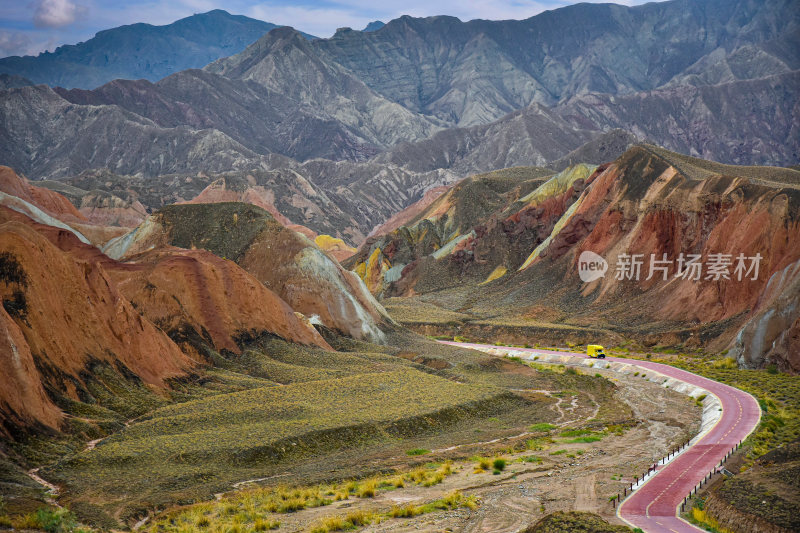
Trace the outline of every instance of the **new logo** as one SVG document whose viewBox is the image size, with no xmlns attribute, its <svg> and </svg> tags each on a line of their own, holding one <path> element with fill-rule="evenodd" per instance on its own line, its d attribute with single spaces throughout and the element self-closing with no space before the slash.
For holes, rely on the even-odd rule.
<svg viewBox="0 0 800 533">
<path fill-rule="evenodd" d="M 581 253 L 578 260 L 578 271 L 580 279 L 584 282 L 587 283 L 591 282 L 603 277 L 608 269 L 608 263 L 603 257 L 591 251 L 588 250 Z"/>
</svg>

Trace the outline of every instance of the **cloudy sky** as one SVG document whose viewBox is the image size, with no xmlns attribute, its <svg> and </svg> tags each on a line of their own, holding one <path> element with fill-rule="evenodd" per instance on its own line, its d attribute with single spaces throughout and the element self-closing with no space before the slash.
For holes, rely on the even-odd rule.
<svg viewBox="0 0 800 533">
<path fill-rule="evenodd" d="M 348 26 L 359 30 L 372 20 L 387 21 L 405 14 L 415 16 L 452 15 L 466 21 L 477 18 L 490 19 L 520 19 L 529 17 L 545 10 L 559 7 L 575 2 L 567 0 L 303 0 L 296 1 L 278 0 L 229 0 L 225 2 L 210 0 L 121 0 L 117 1 L 85 0 L 0 0 L 0 56 L 34 54 L 65 44 L 72 44 L 90 39 L 97 31 L 131 23 L 142 22 L 160 25 L 167 24 L 184 17 L 218 8 L 281 25 L 288 25 L 320 37 L 331 36 L 338 27 Z M 616 0 L 624 4 L 643 3 L 639 0 Z"/>
</svg>

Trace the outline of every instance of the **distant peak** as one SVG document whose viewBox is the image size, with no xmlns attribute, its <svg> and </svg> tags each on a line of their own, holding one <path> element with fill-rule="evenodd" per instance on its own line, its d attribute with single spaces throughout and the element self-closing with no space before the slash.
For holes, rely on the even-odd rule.
<svg viewBox="0 0 800 533">
<path fill-rule="evenodd" d="M 232 19 L 243 18 L 240 16 L 234 15 L 222 9 L 215 9 L 210 11 L 201 13 L 196 13 L 194 14 L 175 21 L 172 25 L 179 25 L 183 23 L 205 19 Z"/>
<path fill-rule="evenodd" d="M 362 31 L 365 32 L 373 32 L 378 30 L 382 28 L 385 24 L 383 21 L 377 20 L 369 23 Z"/>
<path fill-rule="evenodd" d="M 303 34 L 294 28 L 290 26 L 278 26 L 267 33 L 265 37 L 268 35 L 273 38 L 281 38 L 281 39 L 289 37 L 302 37 Z"/>
</svg>

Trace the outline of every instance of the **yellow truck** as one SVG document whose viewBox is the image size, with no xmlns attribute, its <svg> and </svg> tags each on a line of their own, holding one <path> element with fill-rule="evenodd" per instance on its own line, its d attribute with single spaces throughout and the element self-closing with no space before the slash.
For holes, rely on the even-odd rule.
<svg viewBox="0 0 800 533">
<path fill-rule="evenodd" d="M 606 356 L 603 346 L 599 345 L 587 345 L 587 356 L 594 358 L 605 358 Z"/>
</svg>

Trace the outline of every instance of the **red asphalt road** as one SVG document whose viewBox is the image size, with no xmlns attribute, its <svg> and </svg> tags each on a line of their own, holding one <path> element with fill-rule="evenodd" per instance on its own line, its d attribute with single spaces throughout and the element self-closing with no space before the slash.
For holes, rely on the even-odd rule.
<svg viewBox="0 0 800 533">
<path fill-rule="evenodd" d="M 617 515 L 633 526 L 652 533 L 685 532 L 704 531 L 678 517 L 679 506 L 692 489 L 710 472 L 714 470 L 725 456 L 753 431 L 759 422 L 761 412 L 759 404 L 752 396 L 738 389 L 671 366 L 647 361 L 610 357 L 605 360 L 628 363 L 663 374 L 705 389 L 718 398 L 722 406 L 722 413 L 718 422 L 694 444 L 688 448 L 666 465 L 662 467 L 620 504 Z M 513 350 L 548 354 L 587 357 L 585 354 L 537 349 L 513 348 Z M 488 345 L 445 342 L 455 346 L 478 349 L 487 348 L 504 348 Z"/>
</svg>

